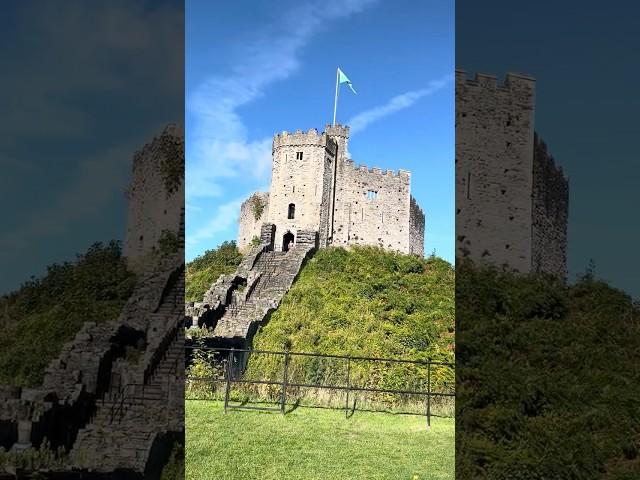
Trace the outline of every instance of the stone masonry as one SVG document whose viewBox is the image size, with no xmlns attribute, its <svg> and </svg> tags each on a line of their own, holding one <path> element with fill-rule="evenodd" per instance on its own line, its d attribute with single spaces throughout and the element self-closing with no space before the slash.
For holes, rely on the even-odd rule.
<svg viewBox="0 0 640 480">
<path fill-rule="evenodd" d="M 136 264 L 137 283 L 131 296 L 117 317 L 108 322 L 96 323 L 90 318 L 46 369 L 42 385 L 32 388 L 0 388 L 0 447 L 18 452 L 41 447 L 46 441 L 53 450 L 63 448 L 67 454 L 61 457 L 56 472 L 65 475 L 103 474 L 107 478 L 159 478 L 159 469 L 167 458 L 173 441 L 184 437 L 184 211 L 181 190 L 184 159 L 184 140 L 174 126 L 170 126 L 135 156 L 130 199 L 129 226 L 126 242 L 129 264 Z M 168 250 L 160 250 L 158 243 L 165 226 L 174 233 L 177 241 Z M 152 217 L 159 221 L 148 226 L 144 223 Z"/>
<path fill-rule="evenodd" d="M 69 453 L 62 471 L 111 473 L 119 471 L 144 477 L 166 457 L 171 438 L 184 433 L 184 262 L 181 254 L 165 260 L 142 276 L 137 287 L 117 319 L 101 324 L 88 321 L 72 340 L 64 346 L 58 358 L 52 361 L 46 371 L 43 383 L 39 387 L 17 389 L 0 396 L 0 422 L 12 432 L 2 441 L 4 448 L 19 450 L 41 446 L 46 439 L 53 450 L 62 447 Z M 138 352 L 136 356 L 128 357 L 130 351 Z"/>
<path fill-rule="evenodd" d="M 145 257 L 156 248 L 165 231 L 177 235 L 184 213 L 184 133 L 181 127 L 169 124 L 162 132 L 135 154 L 133 160 L 131 185 L 127 191 L 128 204 L 127 232 L 123 252 L 131 266 L 145 262 Z"/>
<path fill-rule="evenodd" d="M 568 181 L 534 130 L 535 80 L 529 76 L 509 73 L 501 86 L 492 75 L 477 74 L 473 80 L 467 78 L 464 71 L 456 71 L 456 255 L 461 258 L 468 257 L 478 262 L 504 266 L 519 272 L 547 272 L 566 279 L 567 257 Z"/>
<path fill-rule="evenodd" d="M 261 244 L 253 247 L 243 260 L 234 274 L 221 276 L 205 294 L 202 302 L 187 305 L 187 323 L 195 327 L 207 327 L 213 330 L 212 339 L 208 342 L 209 346 L 244 348 L 250 348 L 253 337 L 259 326 L 265 323 L 273 311 L 277 308 L 285 293 L 289 290 L 303 265 L 317 247 L 317 232 L 299 230 L 297 243 L 285 252 L 272 250 L 274 229 L 265 224 Z"/>
<path fill-rule="evenodd" d="M 318 231 L 318 247 L 323 248 L 329 246 L 372 245 L 395 251 L 423 256 L 424 252 L 424 214 L 411 194 L 410 183 L 411 173 L 402 169 L 396 173 L 354 164 L 347 154 L 349 127 L 341 125 L 327 126 L 323 134 L 314 129 L 304 132 L 300 130 L 293 133 L 283 132 L 274 136 L 273 142 L 271 187 L 268 193 L 258 192 L 243 203 L 240 214 L 238 247 L 245 251 L 254 239 L 259 236 L 264 223 L 274 225 L 274 250 L 283 251 L 298 241 L 299 231 Z"/>
</svg>

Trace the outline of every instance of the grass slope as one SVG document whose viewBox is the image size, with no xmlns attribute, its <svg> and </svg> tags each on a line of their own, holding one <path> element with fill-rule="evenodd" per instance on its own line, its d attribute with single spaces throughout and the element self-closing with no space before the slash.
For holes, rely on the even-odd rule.
<svg viewBox="0 0 640 480">
<path fill-rule="evenodd" d="M 271 350 L 289 349 L 296 352 L 315 352 L 331 354 L 398 358 L 422 360 L 454 361 L 455 300 L 454 295 L 455 275 L 451 265 L 436 257 L 427 259 L 394 253 L 371 247 L 356 247 L 349 250 L 334 248 L 320 250 L 304 266 L 298 278 L 266 325 L 257 332 L 253 344 L 254 349 Z M 403 386 L 403 379 L 414 374 L 409 366 L 397 364 L 389 366 L 383 373 L 374 373 L 375 366 L 371 364 L 365 367 L 376 385 L 392 388 Z M 269 376 L 277 374 L 282 368 L 273 358 L 254 356 L 250 361 L 249 374 L 258 370 Z M 453 371 L 434 377 L 435 387 L 447 380 L 453 384 Z M 320 364 L 308 367 L 317 370 Z"/>
<path fill-rule="evenodd" d="M 236 269 L 242 258 L 242 256 L 238 250 L 234 241 L 229 242 L 225 242 L 215 249 L 208 250 L 204 253 L 186 264 L 186 277 L 185 300 L 188 302 L 194 302 L 201 301 L 204 294 L 213 283 L 218 279 L 220 275 L 233 273 Z"/>
<path fill-rule="evenodd" d="M 114 241 L 106 245 L 97 242 L 73 262 L 50 265 L 44 278 L 29 280 L 16 291 L 2 297 L 0 303 L 0 383 L 21 386 L 34 386 L 42 382 L 44 370 L 52 359 L 58 355 L 64 343 L 72 339 L 85 321 L 102 322 L 116 318 L 135 286 L 135 276 L 127 270 L 124 260 L 121 256 L 120 244 Z"/>
<path fill-rule="evenodd" d="M 492 480 L 561 478 L 566 479 L 640 479 L 640 368 L 640 311 L 625 294 L 587 276 L 575 285 L 567 286 L 545 276 L 523 276 L 501 273 L 491 269 L 478 269 L 467 263 L 457 271 L 457 383 L 456 412 L 457 470 L 460 477 Z"/>
<path fill-rule="evenodd" d="M 439 258 L 426 259 L 394 253 L 371 247 L 357 247 L 348 251 L 342 248 L 321 249 L 303 268 L 297 280 L 267 324 L 258 331 L 254 340 L 254 348 L 332 353 L 390 357 L 400 356 L 422 359 L 452 360 L 455 322 L 454 271 L 451 265 Z"/>
<path fill-rule="evenodd" d="M 424 417 L 404 416 L 358 412 L 349 419 L 345 419 L 343 412 L 317 409 L 299 408 L 284 416 L 274 413 L 243 411 L 233 411 L 224 416 L 221 402 L 197 401 L 186 401 L 186 479 L 249 480 L 273 480 L 288 479 L 315 480 L 430 480 L 454 478 L 454 428 L 452 419 L 433 419 L 431 431 L 427 431 Z"/>
</svg>

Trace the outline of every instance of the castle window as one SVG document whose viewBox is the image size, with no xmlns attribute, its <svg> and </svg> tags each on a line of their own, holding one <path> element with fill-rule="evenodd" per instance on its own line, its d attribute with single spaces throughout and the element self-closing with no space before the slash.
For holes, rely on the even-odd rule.
<svg viewBox="0 0 640 480">
<path fill-rule="evenodd" d="M 296 159 L 298 160 L 302 160 L 303 158 L 303 152 L 297 152 L 296 155 Z"/>
<path fill-rule="evenodd" d="M 368 191 L 367 192 L 367 199 L 370 200 L 376 200 L 379 192 L 370 190 Z"/>
<path fill-rule="evenodd" d="M 288 207 L 288 219 L 294 219 L 295 215 L 295 204 L 291 203 Z"/>
</svg>

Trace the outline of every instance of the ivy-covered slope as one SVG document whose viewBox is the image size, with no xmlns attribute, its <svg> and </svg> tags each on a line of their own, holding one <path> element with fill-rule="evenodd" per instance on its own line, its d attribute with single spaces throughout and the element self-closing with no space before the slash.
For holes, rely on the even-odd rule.
<svg viewBox="0 0 640 480">
<path fill-rule="evenodd" d="M 497 480 L 516 479 L 632 479 L 640 478 L 640 327 L 640 312 L 627 295 L 589 276 L 568 287 L 549 277 L 513 275 L 466 264 L 458 266 L 456 298 L 457 332 L 456 423 L 456 471 L 460 477 Z"/>
<path fill-rule="evenodd" d="M 106 245 L 96 243 L 74 261 L 48 266 L 46 275 L 39 279 L 33 279 L 25 283 L 16 291 L 0 298 L 0 384 L 11 384 L 21 386 L 33 386 L 41 383 L 45 369 L 53 358 L 57 357 L 64 343 L 72 339 L 85 321 L 101 322 L 115 319 L 130 296 L 135 284 L 135 276 L 127 270 L 125 262 L 121 255 L 120 243 L 114 241 Z"/>
<path fill-rule="evenodd" d="M 186 302 L 194 302 L 201 301 L 204 294 L 214 282 L 218 279 L 220 275 L 229 274 L 235 271 L 241 260 L 242 256 L 238 250 L 234 241 L 226 241 L 217 248 L 205 251 L 204 253 L 186 264 L 186 275 L 185 298 Z"/>
<path fill-rule="evenodd" d="M 430 357 L 435 360 L 453 361 L 454 352 L 454 326 L 455 318 L 454 285 L 454 269 L 445 261 L 436 257 L 426 259 L 394 253 L 371 247 L 355 247 L 349 250 L 333 248 L 319 250 L 305 265 L 296 281 L 266 325 L 260 329 L 254 338 L 253 345 L 254 349 L 275 350 L 289 349 L 293 351 L 381 357 L 398 357 L 421 360 Z"/>
</svg>

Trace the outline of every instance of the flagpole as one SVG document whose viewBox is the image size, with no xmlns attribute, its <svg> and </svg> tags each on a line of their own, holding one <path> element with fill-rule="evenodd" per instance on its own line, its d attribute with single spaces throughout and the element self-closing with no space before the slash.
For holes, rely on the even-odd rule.
<svg viewBox="0 0 640 480">
<path fill-rule="evenodd" d="M 336 121 L 337 103 L 339 91 L 339 67 L 336 71 L 336 87 L 335 91 L 334 108 L 333 122 L 333 126 L 335 126 Z"/>
</svg>

